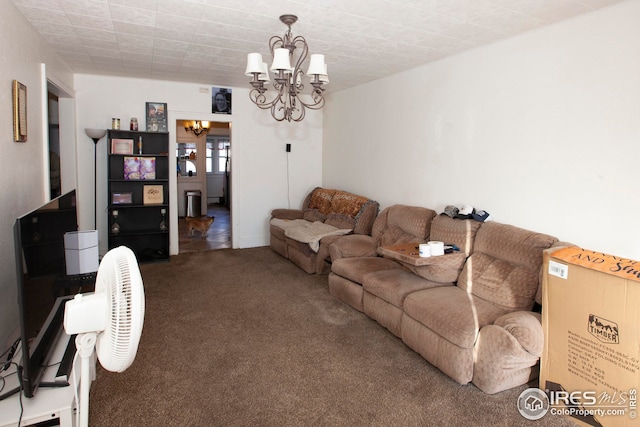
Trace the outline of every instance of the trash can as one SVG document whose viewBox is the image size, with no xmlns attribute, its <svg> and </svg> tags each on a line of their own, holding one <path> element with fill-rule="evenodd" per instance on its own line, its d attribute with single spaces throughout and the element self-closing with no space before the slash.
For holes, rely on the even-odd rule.
<svg viewBox="0 0 640 427">
<path fill-rule="evenodd" d="M 193 217 L 198 217 L 202 215 L 201 210 L 201 190 L 191 190 L 185 191 L 186 205 L 185 203 L 186 211 L 186 216 Z"/>
</svg>

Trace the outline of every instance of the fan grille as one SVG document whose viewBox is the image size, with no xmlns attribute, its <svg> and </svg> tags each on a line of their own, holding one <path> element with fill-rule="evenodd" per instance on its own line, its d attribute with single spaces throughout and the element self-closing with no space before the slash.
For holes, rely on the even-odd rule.
<svg viewBox="0 0 640 427">
<path fill-rule="evenodd" d="M 99 287 L 107 292 L 107 296 L 109 309 L 106 330 L 98 336 L 96 351 L 101 364 L 105 369 L 115 372 L 121 372 L 128 368 L 134 360 L 141 335 L 144 313 L 144 294 L 141 277 L 135 256 L 129 248 L 122 246 L 108 252 L 103 259 L 99 268 L 96 286 L 96 293 Z"/>
</svg>

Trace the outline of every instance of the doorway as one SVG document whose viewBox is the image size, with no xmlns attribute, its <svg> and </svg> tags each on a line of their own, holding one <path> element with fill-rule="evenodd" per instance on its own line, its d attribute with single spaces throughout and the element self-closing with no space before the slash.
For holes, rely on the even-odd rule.
<svg viewBox="0 0 640 427">
<path fill-rule="evenodd" d="M 195 252 L 231 248 L 231 217 L 230 190 L 230 128 L 227 122 L 202 122 L 210 131 L 198 135 L 188 128 L 195 126 L 194 120 L 176 120 L 176 139 L 178 206 L 178 221 L 179 253 Z M 198 226 L 192 233 L 187 220 L 188 216 L 194 218 Z M 215 218 L 209 227 L 206 221 L 207 216 Z M 203 237 L 202 227 L 206 231 Z"/>
<path fill-rule="evenodd" d="M 60 157 L 61 153 L 60 149 L 59 116 L 59 103 L 58 96 L 48 90 L 48 128 L 49 166 L 49 179 L 50 183 L 49 187 L 51 200 L 61 195 L 61 164 Z"/>
<path fill-rule="evenodd" d="M 43 112 L 46 118 L 47 126 L 44 133 L 44 137 L 46 142 L 43 146 L 44 165 L 46 169 L 44 186 L 46 198 L 52 199 L 73 189 L 77 189 L 76 172 L 77 157 L 76 152 L 75 101 L 71 95 L 72 91 L 63 89 L 64 85 L 47 77 L 46 68 L 42 63 L 42 80 L 47 88 L 47 97 L 43 101 Z"/>
</svg>

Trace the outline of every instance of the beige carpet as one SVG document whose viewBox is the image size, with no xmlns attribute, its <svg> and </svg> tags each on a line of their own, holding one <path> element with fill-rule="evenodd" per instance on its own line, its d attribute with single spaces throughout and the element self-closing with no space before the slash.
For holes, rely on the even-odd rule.
<svg viewBox="0 0 640 427">
<path fill-rule="evenodd" d="M 266 247 L 240 250 L 228 249 L 174 256 L 169 263 L 141 265 L 146 295 L 145 325 L 136 360 L 124 373 L 111 373 L 98 368 L 97 379 L 92 385 L 90 405 L 90 426 L 519 426 L 575 426 L 566 419 L 549 415 L 536 422 L 528 421 L 517 412 L 516 401 L 524 386 L 494 395 L 486 395 L 472 385 L 460 386 L 441 373 L 376 322 L 332 297 L 328 292 L 326 276 L 308 275 Z"/>
</svg>

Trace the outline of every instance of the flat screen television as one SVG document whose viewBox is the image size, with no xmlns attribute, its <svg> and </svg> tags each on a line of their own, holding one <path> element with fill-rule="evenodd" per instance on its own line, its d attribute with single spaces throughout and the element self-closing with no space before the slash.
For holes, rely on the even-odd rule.
<svg viewBox="0 0 640 427">
<path fill-rule="evenodd" d="M 73 190 L 54 199 L 42 206 L 18 218 L 14 227 L 19 310 L 20 318 L 22 357 L 20 368 L 21 387 L 26 397 L 33 397 L 39 386 L 65 385 L 57 382 L 44 384 L 42 380 L 44 372 L 48 365 L 65 364 L 70 371 L 70 364 L 66 353 L 66 361 L 51 361 L 51 354 L 63 331 L 64 304 L 71 298 L 74 291 L 73 280 L 66 273 L 64 234 L 70 231 L 77 231 L 76 192 Z M 70 341 L 71 359 L 76 346 Z"/>
</svg>

